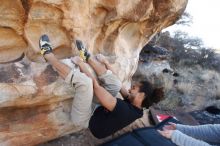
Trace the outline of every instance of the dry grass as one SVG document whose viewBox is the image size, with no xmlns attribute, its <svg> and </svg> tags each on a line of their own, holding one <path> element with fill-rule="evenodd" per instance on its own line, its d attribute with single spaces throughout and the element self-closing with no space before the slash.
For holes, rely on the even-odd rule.
<svg viewBox="0 0 220 146">
<path fill-rule="evenodd" d="M 181 76 L 175 77 L 170 73 L 166 73 L 154 74 L 154 72 L 150 71 L 145 71 L 140 75 L 142 79 L 146 78 L 150 81 L 155 85 L 159 85 L 163 87 L 164 87 L 165 95 L 166 99 L 165 100 L 161 102 L 164 109 L 169 108 L 173 108 L 177 106 L 181 106 L 188 107 L 193 109 L 202 108 L 212 105 L 217 104 L 218 99 L 220 102 L 220 74 L 216 71 L 208 69 L 205 69 L 198 65 L 190 66 L 183 66 L 179 64 L 179 66 L 172 66 L 175 72 L 176 72 Z M 174 84 L 174 79 L 178 83 Z M 148 73 L 151 72 L 151 74 Z"/>
<path fill-rule="evenodd" d="M 192 93 L 193 92 L 193 88 L 196 86 L 192 84 L 194 83 L 189 83 L 191 82 L 187 83 L 185 82 L 182 82 L 178 83 L 178 84 L 176 88 L 178 89 L 176 90 L 183 94 L 188 95 Z"/>
<path fill-rule="evenodd" d="M 216 81 L 220 79 L 219 73 L 215 72 L 217 71 L 211 70 L 203 70 L 200 74 L 200 78 L 205 82 L 207 83 L 208 82 L 212 80 L 216 80 Z"/>
<path fill-rule="evenodd" d="M 220 97 L 220 74 L 218 72 L 211 70 L 203 70 L 202 72 L 201 70 L 200 79 L 202 79 L 204 81 L 204 85 L 202 86 L 206 87 L 207 91 L 210 93 L 208 94 L 214 98 Z"/>
<path fill-rule="evenodd" d="M 165 90 L 165 94 L 166 93 L 174 88 L 173 86 L 174 86 L 172 77 L 168 76 L 161 76 L 161 80 L 163 81 L 163 86 Z"/>
</svg>

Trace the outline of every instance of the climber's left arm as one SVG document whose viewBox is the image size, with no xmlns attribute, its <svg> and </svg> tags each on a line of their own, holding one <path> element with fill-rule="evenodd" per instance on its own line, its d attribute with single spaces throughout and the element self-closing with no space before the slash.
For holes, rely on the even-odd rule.
<svg viewBox="0 0 220 146">
<path fill-rule="evenodd" d="M 44 57 L 47 61 L 48 62 L 51 64 L 62 78 L 65 79 L 71 70 L 71 68 L 65 64 L 61 62 L 55 57 L 53 53 L 48 53 L 50 54 L 45 54 Z"/>
</svg>

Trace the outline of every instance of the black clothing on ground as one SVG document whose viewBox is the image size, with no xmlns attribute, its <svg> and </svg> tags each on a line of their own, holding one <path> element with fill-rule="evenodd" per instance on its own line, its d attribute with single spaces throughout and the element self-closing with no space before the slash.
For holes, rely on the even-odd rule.
<svg viewBox="0 0 220 146">
<path fill-rule="evenodd" d="M 102 106 L 98 107 L 94 112 L 89 122 L 89 128 L 93 135 L 97 138 L 103 138 L 108 136 L 123 128 L 131 123 L 137 119 L 143 116 L 143 110 L 138 108 L 134 106 L 127 100 L 122 100 L 118 98 L 117 99 L 116 105 L 113 111 L 109 111 L 105 108 Z"/>
</svg>

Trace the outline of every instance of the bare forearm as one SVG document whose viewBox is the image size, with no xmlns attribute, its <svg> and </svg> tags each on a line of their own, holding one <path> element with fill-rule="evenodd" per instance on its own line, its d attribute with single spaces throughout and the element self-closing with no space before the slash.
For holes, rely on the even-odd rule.
<svg viewBox="0 0 220 146">
<path fill-rule="evenodd" d="M 123 85 L 120 91 L 121 94 L 124 99 L 128 97 L 129 95 L 128 91 Z"/>
<path fill-rule="evenodd" d="M 61 62 L 55 57 L 53 53 L 48 53 L 50 54 L 45 54 L 44 57 L 56 70 L 60 76 L 64 79 L 65 79 L 68 74 L 71 70 L 70 67 L 65 64 Z"/>
<path fill-rule="evenodd" d="M 103 106 L 110 111 L 111 111 L 115 108 L 116 102 L 116 98 L 114 98 L 111 94 L 98 84 L 97 80 L 93 80 L 94 93 L 96 97 L 97 97 L 101 104 Z"/>
</svg>

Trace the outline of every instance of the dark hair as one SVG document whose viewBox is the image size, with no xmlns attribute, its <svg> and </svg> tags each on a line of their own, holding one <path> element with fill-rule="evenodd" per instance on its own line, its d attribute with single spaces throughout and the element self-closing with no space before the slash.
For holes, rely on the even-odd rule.
<svg viewBox="0 0 220 146">
<path fill-rule="evenodd" d="M 149 108 L 153 103 L 157 103 L 163 99 L 164 97 L 163 87 L 159 88 L 154 88 L 150 82 L 146 81 L 142 81 L 140 82 L 141 86 L 140 84 L 140 88 L 139 92 L 144 92 L 145 96 L 145 97 L 142 103 L 142 107 Z"/>
</svg>

